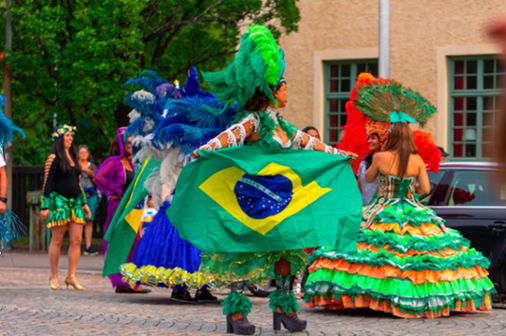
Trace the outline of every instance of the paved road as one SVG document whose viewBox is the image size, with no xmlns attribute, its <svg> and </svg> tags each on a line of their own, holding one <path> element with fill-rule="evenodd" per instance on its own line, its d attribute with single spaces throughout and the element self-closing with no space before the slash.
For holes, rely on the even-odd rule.
<svg viewBox="0 0 506 336">
<path fill-rule="evenodd" d="M 48 277 L 47 256 L 43 254 L 14 253 L 12 257 L 5 255 L 0 256 L 0 335 L 217 335 L 225 332 L 224 318 L 221 314 L 221 304 L 191 305 L 179 304 L 169 301 L 169 290 L 156 288 L 151 294 L 114 294 L 108 281 L 100 276 L 102 257 L 81 257 L 79 280 L 88 289 L 82 293 L 74 290 L 51 291 L 47 284 Z M 301 318 L 308 320 L 308 331 L 297 335 L 485 335 L 506 335 L 506 309 L 496 309 L 489 313 L 455 314 L 448 318 L 410 320 L 395 318 L 385 314 L 369 311 L 330 312 L 303 307 L 300 312 Z M 257 327 L 257 335 L 273 335 L 271 316 L 266 299 L 252 297 L 253 305 L 250 319 Z M 227 291 L 214 291 L 222 301 Z M 60 281 L 64 282 L 65 270 L 60 272 Z M 67 263 L 64 256 L 61 261 L 62 266 Z"/>
</svg>

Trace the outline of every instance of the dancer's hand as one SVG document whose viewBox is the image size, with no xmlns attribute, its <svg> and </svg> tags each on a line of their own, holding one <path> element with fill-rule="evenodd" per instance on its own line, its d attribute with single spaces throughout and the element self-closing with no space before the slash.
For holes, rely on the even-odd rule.
<svg viewBox="0 0 506 336">
<path fill-rule="evenodd" d="M 6 203 L 2 201 L 0 201 L 0 213 L 5 213 L 6 211 Z"/>
<path fill-rule="evenodd" d="M 85 218 L 91 218 L 91 212 L 87 204 L 84 204 L 82 207 L 83 213 Z"/>
<path fill-rule="evenodd" d="M 49 209 L 42 209 L 40 212 L 40 216 L 44 221 L 48 219 L 50 214 L 49 211 Z"/>
</svg>

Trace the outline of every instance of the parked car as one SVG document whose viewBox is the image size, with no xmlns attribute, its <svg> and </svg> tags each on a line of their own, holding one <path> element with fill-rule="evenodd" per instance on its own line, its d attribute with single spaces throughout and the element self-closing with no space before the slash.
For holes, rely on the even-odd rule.
<svg viewBox="0 0 506 336">
<path fill-rule="evenodd" d="M 491 174 L 496 173 L 499 168 L 492 162 L 448 162 L 441 164 L 439 173 L 429 172 L 429 177 L 431 184 L 431 192 L 421 197 L 421 202 L 434 210 L 438 215 L 446 220 L 446 225 L 461 232 L 463 236 L 471 241 L 471 246 L 482 252 L 484 256 L 488 257 L 491 263 L 489 269 L 490 277 L 499 293 L 506 293 L 506 184 L 500 186 L 491 178 Z"/>
</svg>

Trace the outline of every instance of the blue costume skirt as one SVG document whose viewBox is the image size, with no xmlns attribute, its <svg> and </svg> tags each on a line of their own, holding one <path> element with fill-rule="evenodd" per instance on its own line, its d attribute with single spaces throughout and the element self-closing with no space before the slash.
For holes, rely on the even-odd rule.
<svg viewBox="0 0 506 336">
<path fill-rule="evenodd" d="M 121 272 L 123 279 L 131 285 L 145 284 L 146 285 L 162 287 L 173 287 L 179 285 L 185 285 L 199 287 L 203 284 L 199 279 L 198 272 L 200 265 L 200 251 L 187 241 L 181 238 L 177 230 L 170 222 L 166 215 L 166 211 L 171 202 L 165 201 L 146 230 L 136 249 L 132 262 L 121 266 Z"/>
</svg>

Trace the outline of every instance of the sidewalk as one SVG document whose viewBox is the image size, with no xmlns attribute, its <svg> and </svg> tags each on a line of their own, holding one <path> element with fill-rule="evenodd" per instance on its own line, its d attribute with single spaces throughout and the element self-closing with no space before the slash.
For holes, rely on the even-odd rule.
<svg viewBox="0 0 506 336">
<path fill-rule="evenodd" d="M 167 288 L 154 288 L 150 294 L 115 294 L 109 280 L 101 276 L 103 256 L 81 256 L 78 268 L 78 280 L 87 289 L 83 292 L 65 288 L 59 291 L 50 290 L 48 284 L 49 270 L 47 252 L 30 253 L 26 251 L 17 250 L 0 256 L 0 335 L 143 335 L 223 335 L 225 331 L 225 319 L 222 314 L 222 306 L 219 302 L 207 304 L 180 304 L 169 300 L 170 292 Z M 449 318 L 431 319 L 402 319 L 370 310 L 328 311 L 306 307 L 299 301 L 301 308 L 299 314 L 301 319 L 309 320 L 307 331 L 293 335 L 386 336 L 481 335 L 503 335 L 506 328 L 506 309 L 496 309 L 489 312 L 467 313 L 454 313 Z M 268 299 L 250 296 L 252 303 L 250 321 L 257 326 L 256 335 L 292 335 L 287 332 L 274 333 L 272 326 L 272 313 L 268 305 Z M 61 284 L 66 274 L 67 258 L 62 254 L 59 277 Z M 221 302 L 229 292 L 225 289 L 211 289 Z"/>
<path fill-rule="evenodd" d="M 45 269 L 49 272 L 49 261 L 47 251 L 28 251 L 25 249 L 17 249 L 10 252 L 2 253 L 0 256 L 0 268 L 12 268 Z M 81 255 L 79 262 L 77 271 L 78 273 L 101 274 L 103 266 L 103 254 L 92 256 L 87 256 Z M 66 253 L 66 249 L 62 249 L 62 253 L 59 262 L 59 270 L 66 270 L 68 265 L 68 261 Z"/>
</svg>

